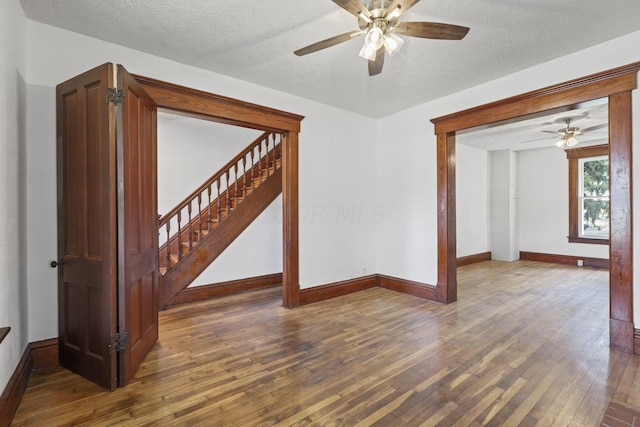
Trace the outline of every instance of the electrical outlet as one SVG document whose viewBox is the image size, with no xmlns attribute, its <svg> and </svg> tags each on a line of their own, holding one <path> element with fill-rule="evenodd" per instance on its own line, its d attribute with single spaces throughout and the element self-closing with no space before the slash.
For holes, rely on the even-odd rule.
<svg viewBox="0 0 640 427">
<path fill-rule="evenodd" d="M 578 260 L 577 261 L 577 266 L 582 267 L 583 265 L 583 261 L 584 260 L 580 259 Z"/>
</svg>

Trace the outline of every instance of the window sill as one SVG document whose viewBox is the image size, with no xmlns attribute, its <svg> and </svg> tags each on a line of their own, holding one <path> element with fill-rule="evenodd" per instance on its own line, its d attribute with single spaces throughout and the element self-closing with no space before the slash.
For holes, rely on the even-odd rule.
<svg viewBox="0 0 640 427">
<path fill-rule="evenodd" d="M 609 239 L 588 238 L 572 236 L 568 236 L 568 239 L 569 243 L 577 243 L 592 244 L 609 245 Z"/>
<path fill-rule="evenodd" d="M 9 327 L 1 327 L 0 330 L 0 344 L 8 334 L 11 328 Z"/>
</svg>

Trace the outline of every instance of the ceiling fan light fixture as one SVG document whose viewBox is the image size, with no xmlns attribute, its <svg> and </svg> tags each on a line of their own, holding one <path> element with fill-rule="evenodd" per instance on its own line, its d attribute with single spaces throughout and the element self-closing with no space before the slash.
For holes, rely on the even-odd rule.
<svg viewBox="0 0 640 427">
<path fill-rule="evenodd" d="M 385 35 L 383 30 L 378 26 L 373 25 L 367 32 L 365 37 L 365 41 L 363 46 L 358 55 L 370 61 L 375 61 L 377 52 L 385 43 Z"/>
<path fill-rule="evenodd" d="M 377 49 L 373 48 L 369 48 L 371 47 L 369 45 L 365 43 L 359 53 L 359 57 L 360 56 L 370 61 L 375 61 L 376 57 Z"/>
<path fill-rule="evenodd" d="M 570 126 L 573 119 L 571 118 L 567 118 L 563 120 L 566 124 L 566 127 L 557 131 L 560 136 L 560 138 L 555 145 L 560 148 L 572 147 L 577 146 L 579 142 L 575 137 L 583 134 L 582 133 L 579 128 Z"/>
<path fill-rule="evenodd" d="M 573 136 L 570 136 L 570 137 L 566 139 L 566 146 L 572 147 L 578 144 L 578 140 Z"/>
<path fill-rule="evenodd" d="M 384 36 L 384 43 L 385 49 L 388 55 L 392 56 L 398 52 L 402 47 L 404 43 L 404 40 L 398 36 L 392 33 L 389 33 Z"/>
<path fill-rule="evenodd" d="M 377 51 L 383 45 L 384 41 L 384 33 L 382 29 L 377 26 L 373 26 L 367 33 L 365 40 L 365 44 L 369 49 L 373 49 Z"/>
</svg>

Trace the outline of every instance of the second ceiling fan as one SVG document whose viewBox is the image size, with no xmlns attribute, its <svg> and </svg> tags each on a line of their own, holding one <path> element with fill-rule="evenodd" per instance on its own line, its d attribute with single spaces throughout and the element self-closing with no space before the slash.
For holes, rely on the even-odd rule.
<svg viewBox="0 0 640 427">
<path fill-rule="evenodd" d="M 432 39 L 453 40 L 460 40 L 465 37 L 469 30 L 468 27 L 432 22 L 399 22 L 398 18 L 420 0 L 372 0 L 365 5 L 358 0 L 331 0 L 335 3 L 358 18 L 359 29 L 332 37 L 294 51 L 296 55 L 301 56 L 321 50 L 355 38 L 364 35 L 366 40 L 359 54 L 368 60 L 369 75 L 373 76 L 381 73 L 384 63 L 385 50 L 388 55 L 394 55 L 403 45 L 404 41 L 398 34 L 407 36 Z"/>
</svg>

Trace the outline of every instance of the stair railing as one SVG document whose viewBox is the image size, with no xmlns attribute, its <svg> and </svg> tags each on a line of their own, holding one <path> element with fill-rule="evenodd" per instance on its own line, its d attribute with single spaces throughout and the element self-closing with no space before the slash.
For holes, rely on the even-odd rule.
<svg viewBox="0 0 640 427">
<path fill-rule="evenodd" d="M 224 220 L 244 197 L 256 188 L 263 179 L 273 174 L 276 168 L 279 168 L 281 134 L 267 131 L 262 134 L 171 210 L 159 218 L 160 242 L 160 252 L 165 251 L 165 259 L 160 262 L 165 266 L 163 274 L 169 270 L 201 240 L 195 237 L 207 232 Z"/>
</svg>

